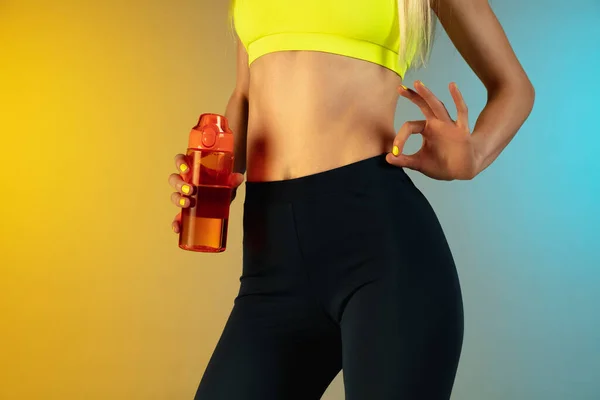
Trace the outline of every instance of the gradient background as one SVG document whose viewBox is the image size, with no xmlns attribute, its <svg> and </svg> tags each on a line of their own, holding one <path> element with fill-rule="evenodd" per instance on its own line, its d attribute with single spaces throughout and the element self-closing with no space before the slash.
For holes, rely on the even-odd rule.
<svg viewBox="0 0 600 400">
<path fill-rule="evenodd" d="M 15 1 L 0 1 L 0 195 L 0 268 L 0 399 L 145 399 L 191 399 L 233 303 L 241 270 L 241 220 L 243 189 L 232 207 L 228 251 L 216 256 L 179 250 L 169 224 L 177 209 L 169 201 L 168 175 L 174 171 L 173 156 L 185 148 L 187 134 L 201 112 L 223 113 L 235 79 L 235 47 L 227 31 L 227 1 L 194 0 Z M 454 253 L 463 285 L 466 323 L 465 343 L 453 399 L 484 400 L 590 400 L 600 398 L 600 253 L 598 241 L 600 182 L 599 76 L 600 66 L 600 4 L 597 0 L 543 1 L 495 0 L 493 6 L 537 91 L 535 110 L 512 143 L 489 169 L 470 182 L 440 182 L 409 172 L 436 209 Z M 440 28 L 430 67 L 407 75 L 408 85 L 419 77 L 448 104 L 452 104 L 446 84 L 456 80 L 470 105 L 472 125 L 486 101 L 484 89 Z M 397 129 L 406 118 L 421 118 L 416 107 L 400 97 L 396 119 Z M 344 399 L 340 374 L 323 399 Z M 419 141 L 412 140 L 409 146 L 415 151 Z"/>
</svg>

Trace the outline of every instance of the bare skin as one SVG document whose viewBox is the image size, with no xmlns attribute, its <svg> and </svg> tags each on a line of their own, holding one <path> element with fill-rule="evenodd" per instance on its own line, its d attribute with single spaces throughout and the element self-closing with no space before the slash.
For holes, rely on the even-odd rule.
<svg viewBox="0 0 600 400">
<path fill-rule="evenodd" d="M 295 178 L 328 170 L 389 151 L 395 135 L 394 118 L 398 97 L 397 87 L 401 84 L 401 79 L 395 72 L 374 63 L 333 54 L 311 51 L 295 51 L 270 53 L 256 60 L 250 67 L 251 74 L 249 104 L 247 174 L 247 181 L 269 181 Z"/>
<path fill-rule="evenodd" d="M 418 80 L 414 84 L 414 89 L 407 89 L 395 72 L 371 62 L 319 51 L 282 51 L 266 54 L 248 66 L 248 54 L 239 40 L 236 88 L 228 106 L 236 117 L 244 112 L 236 110 L 247 106 L 247 149 L 244 166 L 238 171 L 247 171 L 247 181 L 270 181 L 292 179 L 332 169 L 393 150 L 392 145 L 399 147 L 399 151 L 387 155 L 386 160 L 391 164 L 416 170 L 432 178 L 442 180 L 471 179 L 488 167 L 512 139 L 531 111 L 534 97 L 533 87 L 513 51 L 503 30 L 486 0 L 437 0 L 431 5 L 453 43 L 488 91 L 488 103 L 479 116 L 472 133 L 468 125 L 467 107 L 456 85 L 451 83 L 449 88 L 458 118 L 453 120 L 444 104 Z M 422 110 L 424 120 L 405 122 L 397 133 L 394 128 L 394 118 L 399 94 Z M 186 185 L 178 172 L 169 176 L 169 182 L 176 190 L 170 198 L 179 207 L 188 207 L 190 202 L 185 191 Z M 422 133 L 424 145 L 417 154 L 409 156 L 402 154 L 404 143 L 412 133 Z M 245 180 L 241 173 L 232 174 L 232 186 L 237 187 Z M 176 169 L 185 168 L 185 157 L 180 153 L 175 157 Z M 173 230 L 179 232 L 179 213 L 172 224 Z"/>
</svg>

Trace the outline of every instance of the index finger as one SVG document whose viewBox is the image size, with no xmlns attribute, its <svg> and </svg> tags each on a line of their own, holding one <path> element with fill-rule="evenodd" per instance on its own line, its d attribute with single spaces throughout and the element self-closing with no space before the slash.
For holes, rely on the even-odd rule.
<svg viewBox="0 0 600 400">
<path fill-rule="evenodd" d="M 411 121 L 406 121 L 401 127 L 393 142 L 393 146 L 398 148 L 393 150 L 393 152 L 397 152 L 399 154 L 393 154 L 396 156 L 403 152 L 404 146 L 409 137 L 413 134 L 422 133 L 425 128 L 427 120 L 413 120 Z"/>
<path fill-rule="evenodd" d="M 181 173 L 185 173 L 189 171 L 189 167 L 187 164 L 186 158 L 184 154 L 177 154 L 175 157 L 175 162 L 177 170 Z"/>
</svg>

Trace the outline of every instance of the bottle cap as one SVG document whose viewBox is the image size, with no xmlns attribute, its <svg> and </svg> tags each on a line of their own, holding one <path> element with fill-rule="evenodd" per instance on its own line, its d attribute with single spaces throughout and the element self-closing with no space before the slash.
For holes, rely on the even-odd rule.
<svg viewBox="0 0 600 400">
<path fill-rule="evenodd" d="M 188 148 L 203 150 L 221 151 L 233 153 L 234 148 L 233 137 L 233 133 L 230 129 L 226 117 L 222 115 L 211 113 L 205 113 L 200 116 L 197 125 L 193 127 L 190 133 Z"/>
</svg>

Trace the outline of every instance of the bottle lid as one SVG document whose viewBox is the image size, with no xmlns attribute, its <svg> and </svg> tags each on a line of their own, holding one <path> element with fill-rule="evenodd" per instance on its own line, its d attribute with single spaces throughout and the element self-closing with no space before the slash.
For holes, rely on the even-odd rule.
<svg viewBox="0 0 600 400">
<path fill-rule="evenodd" d="M 233 137 L 233 133 L 230 129 L 226 117 L 222 115 L 211 113 L 205 113 L 200 116 L 197 125 L 193 127 L 190 133 L 188 148 L 203 150 L 221 151 L 233 153 L 234 148 Z"/>
</svg>

